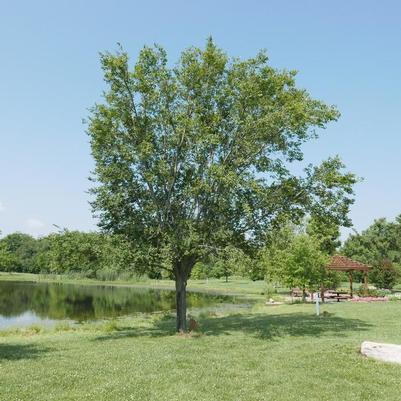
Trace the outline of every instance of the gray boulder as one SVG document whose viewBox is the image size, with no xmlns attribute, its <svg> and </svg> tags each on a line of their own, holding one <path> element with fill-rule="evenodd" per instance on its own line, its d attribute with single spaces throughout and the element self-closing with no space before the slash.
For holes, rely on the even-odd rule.
<svg viewBox="0 0 401 401">
<path fill-rule="evenodd" d="M 391 344 L 379 343 L 364 341 L 361 346 L 361 353 L 366 356 L 380 361 L 396 363 L 401 364 L 401 345 Z"/>
</svg>

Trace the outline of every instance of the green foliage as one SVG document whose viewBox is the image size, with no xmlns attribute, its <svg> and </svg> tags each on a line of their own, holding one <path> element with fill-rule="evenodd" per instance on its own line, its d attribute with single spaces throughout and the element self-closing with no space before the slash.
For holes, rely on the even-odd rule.
<svg viewBox="0 0 401 401">
<path fill-rule="evenodd" d="M 204 49 L 191 48 L 183 52 L 175 68 L 170 68 L 165 50 L 158 46 L 143 48 L 133 68 L 129 68 L 128 55 L 122 50 L 115 55 L 108 53 L 102 54 L 101 61 L 107 87 L 103 103 L 93 107 L 88 124 L 92 153 L 95 160 L 93 209 L 98 215 L 102 229 L 124 234 L 137 245 L 160 252 L 164 249 L 172 265 L 163 266 L 185 282 L 194 264 L 216 247 L 223 249 L 229 245 L 246 250 L 264 240 L 265 232 L 284 218 L 298 219 L 309 211 L 347 223 L 346 213 L 352 200 L 352 187 L 355 177 L 342 171 L 344 167 L 338 158 L 326 160 L 321 166 L 308 168 L 303 179 L 291 174 L 287 164 L 302 159 L 301 144 L 317 136 L 313 128 L 322 128 L 329 122 L 337 119 L 340 113 L 334 108 L 311 98 L 305 90 L 296 88 L 294 71 L 272 69 L 263 51 L 248 60 L 231 59 L 209 39 Z"/>
<path fill-rule="evenodd" d="M 136 257 L 131 246 L 121 238 L 114 236 L 105 235 L 93 232 L 91 233 L 65 230 L 59 233 L 52 234 L 47 237 L 48 247 L 44 257 L 46 261 L 46 265 L 41 268 L 47 269 L 51 272 L 65 274 L 77 274 L 83 277 L 104 279 L 105 280 L 117 278 L 122 271 L 126 272 L 133 271 L 133 265 L 136 261 Z"/>
<path fill-rule="evenodd" d="M 369 279 L 380 288 L 392 288 L 399 277 L 399 266 L 401 266 L 401 214 L 392 223 L 383 218 L 375 220 L 371 226 L 360 234 L 351 235 L 344 244 L 342 249 L 342 253 L 347 256 L 355 259 L 372 266 L 372 269 L 369 274 Z"/>
<path fill-rule="evenodd" d="M 9 254 L 9 258 L 13 261 L 7 263 L 11 264 L 7 269 L 18 272 L 36 272 L 36 261 L 35 259 L 39 251 L 39 241 L 31 236 L 27 234 L 17 232 L 8 235 L 1 239 L 0 243 L 5 252 Z M 1 268 L 5 270 L 6 266 Z"/>
<path fill-rule="evenodd" d="M 18 267 L 18 261 L 17 257 L 10 252 L 8 250 L 4 243 L 0 242 L 0 271 L 7 271 L 11 272 L 12 271 L 16 271 Z"/>
<path fill-rule="evenodd" d="M 102 328 L 104 332 L 109 333 L 110 333 L 117 330 L 118 328 L 118 322 L 114 319 L 110 320 L 109 320 L 104 323 L 103 328 Z"/>
<path fill-rule="evenodd" d="M 86 233 L 75 231 L 69 231 L 65 230 L 64 232 L 49 235 L 50 247 L 48 253 L 50 271 L 54 273 L 64 273 L 85 272 L 86 277 L 95 277 L 96 269 L 98 269 L 101 261 L 101 253 L 100 240 L 99 236 L 94 233 Z"/>
<path fill-rule="evenodd" d="M 316 243 L 308 235 L 299 235 L 294 240 L 289 251 L 288 255 L 285 255 L 286 267 L 284 271 L 284 277 L 287 277 L 286 282 L 292 286 L 290 287 L 296 287 L 314 289 L 318 289 L 320 284 L 326 279 L 326 270 L 325 266 L 329 260 L 324 253 L 320 251 L 320 250 Z"/>
<path fill-rule="evenodd" d="M 392 289 L 397 282 L 400 276 L 400 269 L 395 266 L 390 260 L 384 259 L 373 266 L 372 270 L 370 271 L 369 276 L 370 280 L 374 283 L 376 287 L 383 289 Z"/>
<path fill-rule="evenodd" d="M 392 291 L 388 289 L 374 289 L 370 288 L 366 290 L 363 284 L 358 288 L 357 292 L 358 296 L 365 297 L 367 296 L 372 297 L 381 297 L 390 296 L 392 295 Z"/>
<path fill-rule="evenodd" d="M 102 280 L 128 279 L 140 274 L 140 268 L 133 265 L 140 264 L 145 255 L 136 251 L 128 242 L 118 235 L 109 235 L 93 232 L 89 233 L 65 230 L 39 239 L 34 238 L 26 234 L 17 233 L 11 234 L 0 240 L 0 271 L 24 272 L 66 274 L 79 278 L 96 278 Z M 149 271 L 150 278 L 156 278 L 160 272 L 155 271 L 153 277 Z"/>
<path fill-rule="evenodd" d="M 340 228 L 337 222 L 329 219 L 320 219 L 316 216 L 312 216 L 307 225 L 306 230 L 307 234 L 315 238 L 320 245 L 320 249 L 324 252 L 329 255 L 333 255 L 341 244 L 340 238 Z"/>
<path fill-rule="evenodd" d="M 208 279 L 206 278 L 212 277 L 210 269 L 208 264 L 203 263 L 202 261 L 197 261 L 199 262 L 196 262 L 192 270 L 191 274 L 191 278 L 197 280 Z"/>
<path fill-rule="evenodd" d="M 194 266 L 191 273 L 191 278 L 196 279 L 216 278 L 219 279 L 224 277 L 227 282 L 230 276 L 235 276 L 248 277 L 254 280 L 258 279 L 255 267 L 257 264 L 257 258 L 252 258 L 236 247 L 228 246 L 222 249 L 221 249 L 205 258 L 201 261 L 197 262 Z M 260 276 L 263 280 L 264 273 Z"/>
<path fill-rule="evenodd" d="M 211 266 L 211 271 L 212 277 L 219 278 L 224 277 L 227 281 L 230 276 L 236 275 L 245 277 L 250 275 L 252 262 L 251 258 L 239 249 L 233 246 L 228 246 L 223 249 L 216 255 L 208 259 Z"/>
<path fill-rule="evenodd" d="M 264 294 L 268 300 L 272 298 L 274 299 L 277 295 L 277 290 L 271 283 L 267 283 L 266 285 L 266 289 L 265 289 Z"/>
<path fill-rule="evenodd" d="M 371 226 L 360 234 L 351 235 L 344 244 L 342 252 L 347 256 L 356 258 L 362 262 L 369 264 L 373 264 L 377 261 L 388 259 L 392 262 L 397 264 L 401 264 L 401 215 L 396 218 L 395 222 L 390 222 L 383 218 L 375 220 Z"/>
<path fill-rule="evenodd" d="M 277 282 L 282 280 L 286 267 L 286 260 L 288 256 L 288 252 L 294 240 L 296 234 L 295 231 L 295 227 L 287 224 L 271 233 L 268 239 L 266 246 L 259 252 L 260 263 L 264 268 L 266 281 L 269 283 Z"/>
<path fill-rule="evenodd" d="M 328 257 L 326 253 L 321 250 L 321 244 L 313 237 L 303 232 L 297 233 L 292 227 L 288 226 L 278 232 L 274 237 L 270 245 L 265 251 L 263 257 L 264 263 L 266 267 L 266 278 L 269 283 L 274 282 L 279 282 L 289 287 L 299 287 L 303 289 L 318 290 L 322 284 L 325 286 L 332 286 L 335 276 L 325 268 L 328 262 Z"/>
</svg>

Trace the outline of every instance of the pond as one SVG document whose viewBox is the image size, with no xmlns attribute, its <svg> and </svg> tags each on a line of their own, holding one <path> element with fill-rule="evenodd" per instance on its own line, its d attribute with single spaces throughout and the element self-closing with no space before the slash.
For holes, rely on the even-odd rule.
<svg viewBox="0 0 401 401">
<path fill-rule="evenodd" d="M 41 283 L 10 281 L 0 281 L 0 329 L 15 327 L 28 326 L 34 324 L 51 324 L 58 320 L 70 320 L 76 322 L 81 322 L 91 320 L 99 320 L 137 313 L 148 313 L 160 311 L 166 311 L 175 309 L 175 293 L 171 291 L 117 286 L 85 285 L 54 283 Z M 188 292 L 188 308 L 201 308 L 225 302 L 233 303 L 233 298 L 226 296 L 219 296 L 202 293 Z"/>
</svg>

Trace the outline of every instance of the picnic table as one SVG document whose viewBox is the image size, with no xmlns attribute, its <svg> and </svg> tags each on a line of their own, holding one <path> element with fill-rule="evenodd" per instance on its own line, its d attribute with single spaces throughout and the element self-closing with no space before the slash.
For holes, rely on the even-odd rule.
<svg viewBox="0 0 401 401">
<path fill-rule="evenodd" d="M 347 300 L 351 298 L 350 294 L 348 292 L 344 291 L 330 290 L 331 291 L 327 291 L 324 295 L 325 299 L 336 299 L 338 303 L 339 302 L 342 300 Z"/>
</svg>

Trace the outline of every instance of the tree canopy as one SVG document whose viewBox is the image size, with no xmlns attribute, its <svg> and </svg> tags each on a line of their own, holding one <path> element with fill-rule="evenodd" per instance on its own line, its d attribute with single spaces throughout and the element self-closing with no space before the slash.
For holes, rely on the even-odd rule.
<svg viewBox="0 0 401 401">
<path fill-rule="evenodd" d="M 401 215 L 391 222 L 383 218 L 375 220 L 374 223 L 361 233 L 356 233 L 350 236 L 344 244 L 342 251 L 346 256 L 354 258 L 373 267 L 369 275 L 371 281 L 381 288 L 392 288 L 400 274 L 401 258 Z"/>
<path fill-rule="evenodd" d="M 346 256 L 353 257 L 364 263 L 373 264 L 377 261 L 387 259 L 396 264 L 401 264 L 401 215 L 391 222 L 383 218 L 377 219 L 365 230 L 360 233 L 356 233 L 350 236 L 345 242 L 342 251 Z"/>
<path fill-rule="evenodd" d="M 3 256 L 3 263 L 0 262 L 0 270 L 6 271 L 23 272 L 37 272 L 35 260 L 40 248 L 39 241 L 34 238 L 31 235 L 19 232 L 15 232 L 7 235 L 5 237 L 0 239 L 0 252 Z"/>
<path fill-rule="evenodd" d="M 326 216 L 341 225 L 349 223 L 347 212 L 352 199 L 355 176 L 343 171 L 344 166 L 338 157 L 332 158 L 315 167 L 308 166 L 303 177 L 299 177 L 290 172 L 289 164 L 303 159 L 302 144 L 316 137 L 316 130 L 339 117 L 337 109 L 311 97 L 306 90 L 296 87 L 294 71 L 278 70 L 270 66 L 265 51 L 245 60 L 229 57 L 209 39 L 204 49 L 192 47 L 184 51 L 176 65 L 170 66 L 165 50 L 159 46 L 143 48 L 131 69 L 127 53 L 121 48 L 116 54 L 102 53 L 101 62 L 107 87 L 103 101 L 92 108 L 88 121 L 88 129 L 95 166 L 92 191 L 94 195 L 93 208 L 104 230 L 124 235 L 138 247 L 147 249 L 152 261 L 163 260 L 163 267 L 175 276 L 177 295 L 177 330 L 186 330 L 186 310 L 185 287 L 192 268 L 197 261 L 217 248 L 233 245 L 247 251 L 264 241 L 267 232 L 283 220 L 300 220 L 307 212 L 321 217 Z"/>
<path fill-rule="evenodd" d="M 271 241 L 261 253 L 261 262 L 265 268 L 267 282 L 275 282 L 291 288 L 300 287 L 303 291 L 305 297 L 305 289 L 317 291 L 319 289 L 331 287 L 336 284 L 337 280 L 336 274 L 325 268 L 329 261 L 329 251 L 327 248 L 327 236 L 320 234 L 316 235 L 314 230 L 311 234 L 310 225 L 303 227 L 294 227 L 288 224 L 273 234 Z"/>
<path fill-rule="evenodd" d="M 65 274 L 82 278 L 94 278 L 108 280 L 115 279 L 122 276 L 137 275 L 141 273 L 140 268 L 142 255 L 134 250 L 126 240 L 116 235 L 110 235 L 94 232 L 86 232 L 63 230 L 57 233 L 53 233 L 41 238 L 35 238 L 27 234 L 17 233 L 9 234 L 0 240 L 0 271 Z"/>
</svg>

